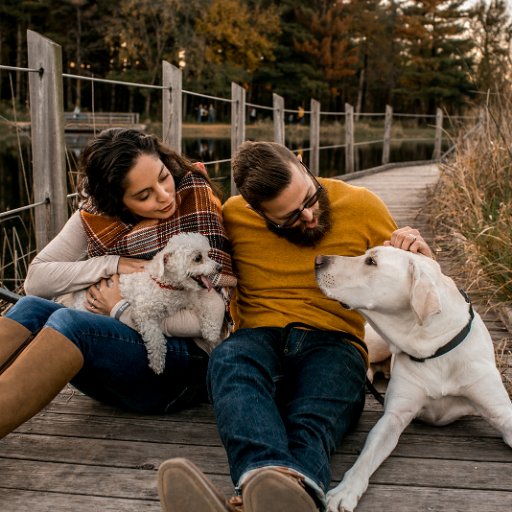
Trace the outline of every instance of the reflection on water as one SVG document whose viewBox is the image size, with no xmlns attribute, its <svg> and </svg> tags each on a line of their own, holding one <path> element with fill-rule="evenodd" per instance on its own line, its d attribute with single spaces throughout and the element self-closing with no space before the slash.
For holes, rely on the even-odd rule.
<svg viewBox="0 0 512 512">
<path fill-rule="evenodd" d="M 32 202 L 27 191 L 31 186 L 30 145 L 27 139 L 22 140 L 22 149 L 19 149 L 15 138 L 8 140 L 0 141 L 0 213 Z M 183 139 L 182 150 L 184 155 L 194 160 L 206 162 L 209 174 L 223 189 L 225 196 L 229 193 L 230 177 L 230 162 L 217 162 L 230 159 L 231 145 L 230 139 L 202 139 Z M 434 142 L 417 141 L 405 142 L 392 143 L 390 154 L 390 162 L 397 162 L 425 160 L 431 159 L 434 148 Z M 345 148 L 329 148 L 320 151 L 320 175 L 328 177 L 345 174 Z M 65 138 L 68 151 L 67 162 L 70 172 L 70 193 L 76 181 L 73 177 L 80 154 L 92 134 L 68 133 Z M 382 156 L 382 143 L 359 145 L 355 147 L 355 170 L 362 170 L 380 165 Z M 286 141 L 286 145 L 295 152 L 301 153 L 307 164 L 309 160 L 309 140 L 298 141 Z M 20 161 L 20 151 L 22 156 L 26 173 L 22 172 Z"/>
</svg>

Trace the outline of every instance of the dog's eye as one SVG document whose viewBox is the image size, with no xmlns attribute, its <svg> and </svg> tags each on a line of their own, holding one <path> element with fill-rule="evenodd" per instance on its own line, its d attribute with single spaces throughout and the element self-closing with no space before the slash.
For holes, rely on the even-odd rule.
<svg viewBox="0 0 512 512">
<path fill-rule="evenodd" d="M 375 265 L 376 267 L 377 263 L 376 261 L 372 256 L 368 256 L 365 260 L 365 264 L 371 266 L 371 265 Z"/>
<path fill-rule="evenodd" d="M 197 254 L 194 258 L 194 262 L 199 263 L 203 260 L 203 258 L 201 254 Z"/>
</svg>

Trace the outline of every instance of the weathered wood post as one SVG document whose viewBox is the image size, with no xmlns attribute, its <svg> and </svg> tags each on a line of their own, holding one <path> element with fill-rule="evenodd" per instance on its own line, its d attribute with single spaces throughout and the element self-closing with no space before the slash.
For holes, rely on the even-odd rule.
<svg viewBox="0 0 512 512">
<path fill-rule="evenodd" d="M 181 154 L 182 138 L 182 70 L 166 61 L 162 61 L 162 70 L 163 74 L 162 81 L 163 86 L 162 99 L 162 133 L 163 141 L 179 154 Z"/>
<path fill-rule="evenodd" d="M 352 173 L 354 170 L 354 111 L 353 107 L 349 104 L 345 102 L 345 173 Z"/>
<path fill-rule="evenodd" d="M 245 141 L 245 110 L 246 92 L 244 88 L 235 83 L 232 83 L 231 92 L 232 99 L 231 114 L 231 154 L 232 158 L 238 147 Z M 233 175 L 231 170 L 231 195 L 237 194 L 236 186 L 233 179 Z"/>
<path fill-rule="evenodd" d="M 310 165 L 310 170 L 315 176 L 319 176 L 319 158 L 320 136 L 320 102 L 314 99 L 311 99 L 310 108 L 311 108 L 310 121 L 310 145 L 311 149 L 309 167 Z"/>
<path fill-rule="evenodd" d="M 386 105 L 384 125 L 383 149 L 382 156 L 382 165 L 389 163 L 390 157 L 391 136 L 392 130 L 392 126 L 393 110 L 390 105 Z"/>
<path fill-rule="evenodd" d="M 274 138 L 274 142 L 284 145 L 285 143 L 285 134 L 284 111 L 284 98 L 276 93 L 273 93 L 273 116 Z"/>
<path fill-rule="evenodd" d="M 27 29 L 28 65 L 30 69 L 40 69 L 39 73 L 29 72 L 29 86 L 31 121 L 31 132 L 34 203 L 48 201 L 48 206 L 35 208 L 35 235 L 37 251 L 41 250 L 48 242 L 56 236 L 68 219 L 65 154 L 62 61 L 62 51 L 59 45 L 35 32 Z"/>
<path fill-rule="evenodd" d="M 443 121 L 443 113 L 441 109 L 437 107 L 436 114 L 435 140 L 433 156 L 433 160 L 439 160 L 441 156 L 442 143 Z"/>
</svg>

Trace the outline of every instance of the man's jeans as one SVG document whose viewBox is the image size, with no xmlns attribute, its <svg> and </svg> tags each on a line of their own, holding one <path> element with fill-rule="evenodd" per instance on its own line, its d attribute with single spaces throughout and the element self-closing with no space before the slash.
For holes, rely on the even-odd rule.
<svg viewBox="0 0 512 512">
<path fill-rule="evenodd" d="M 34 333 L 43 327 L 50 327 L 64 335 L 80 349 L 84 358 L 83 369 L 70 381 L 73 385 L 86 394 L 102 402 L 147 414 L 162 414 L 195 404 L 206 398 L 206 374 L 208 357 L 191 339 L 179 338 L 167 338 L 167 351 L 165 372 L 158 376 L 149 368 L 146 349 L 140 336 L 136 331 L 117 320 L 106 316 L 66 308 L 54 302 L 32 296 L 22 298 L 4 315 L 21 324 Z"/>
<path fill-rule="evenodd" d="M 358 420 L 364 405 L 365 365 L 360 352 L 343 337 L 343 333 L 328 331 L 310 331 L 293 328 L 286 333 L 285 328 L 264 328 L 240 329 L 215 349 L 211 356 L 208 371 L 208 387 L 214 408 L 219 432 L 227 453 L 233 482 L 237 484 L 244 473 L 255 468 L 274 465 L 296 469 L 314 482 L 325 492 L 331 482 L 330 457 L 344 436 Z"/>
</svg>

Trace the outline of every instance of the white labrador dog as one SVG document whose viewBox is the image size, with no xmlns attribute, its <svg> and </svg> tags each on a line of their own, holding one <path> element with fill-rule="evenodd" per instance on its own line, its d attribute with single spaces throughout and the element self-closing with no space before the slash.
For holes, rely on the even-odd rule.
<svg viewBox="0 0 512 512">
<path fill-rule="evenodd" d="M 492 340 L 480 316 L 473 312 L 470 302 L 449 277 L 443 275 L 438 264 L 427 257 L 391 247 L 377 247 L 358 257 L 318 256 L 316 260 L 316 278 L 321 290 L 329 297 L 337 300 L 345 307 L 358 310 L 390 346 L 391 350 L 396 356 L 385 398 L 385 413 L 370 432 L 360 456 L 339 485 L 327 494 L 329 512 L 353 511 L 368 486 L 369 478 L 394 449 L 403 430 L 415 417 L 436 425 L 445 425 L 465 415 L 480 414 L 503 435 L 505 442 L 512 447 L 512 404 L 496 367 Z"/>
</svg>

